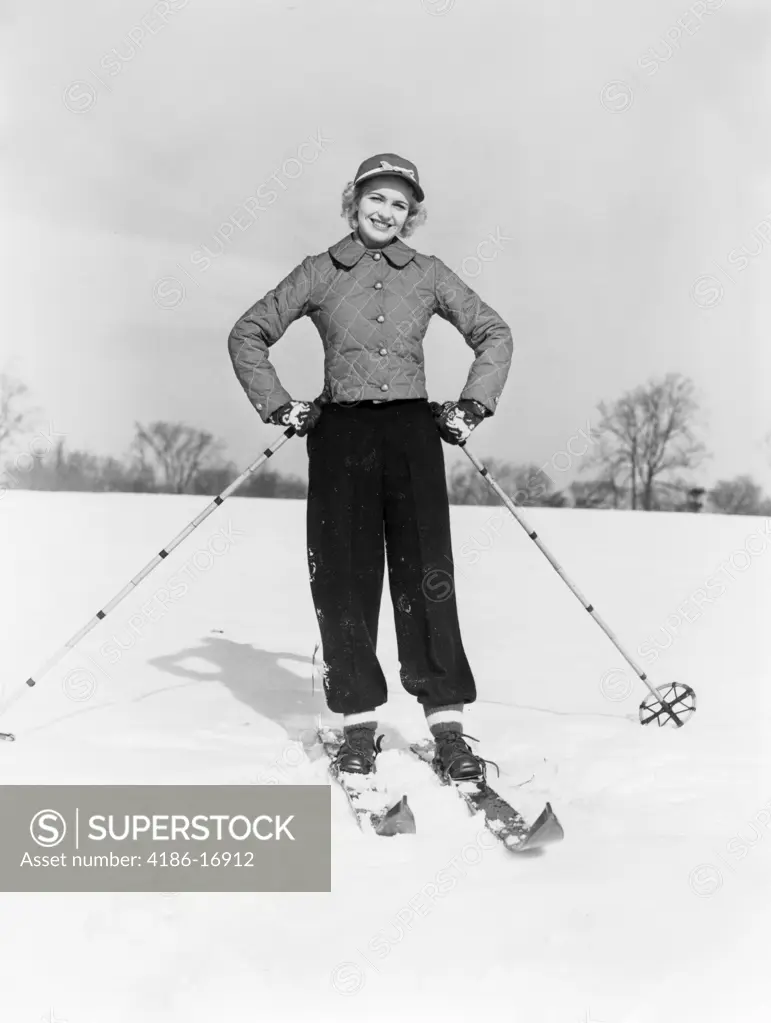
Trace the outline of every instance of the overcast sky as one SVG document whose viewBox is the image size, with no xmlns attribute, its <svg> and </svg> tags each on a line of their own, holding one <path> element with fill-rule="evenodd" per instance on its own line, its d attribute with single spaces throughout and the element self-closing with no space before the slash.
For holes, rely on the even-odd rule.
<svg viewBox="0 0 771 1023">
<path fill-rule="evenodd" d="M 771 296 L 771 133 L 771 11 L 766 0 L 564 0 L 528 4 L 506 0 L 193 0 L 6 3 L 2 7 L 2 311 L 0 363 L 27 381 L 36 402 L 72 446 L 121 455 L 132 437 L 134 420 L 184 420 L 221 436 L 238 465 L 249 463 L 278 431 L 262 424 L 237 383 L 227 353 L 227 335 L 240 314 L 309 254 L 322 251 L 348 231 L 340 215 L 340 193 L 362 159 L 379 151 L 394 151 L 419 165 L 429 218 L 409 243 L 444 260 L 511 324 L 517 351 L 498 412 L 473 441 L 477 453 L 546 463 L 596 417 L 595 406 L 652 377 L 676 370 L 694 379 L 704 414 L 703 436 L 714 455 L 700 476 L 703 482 L 750 471 L 771 493 Z M 293 325 L 272 353 L 283 383 L 297 398 L 313 398 L 322 387 L 322 343 L 308 320 Z M 435 317 L 425 343 L 431 399 L 458 397 L 472 354 L 452 327 Z M 305 445 L 296 440 L 277 455 L 274 468 L 305 472 Z M 261 187 L 263 209 L 251 218 L 245 210 Z M 574 467 L 550 472 L 559 487 L 573 477 Z"/>
</svg>

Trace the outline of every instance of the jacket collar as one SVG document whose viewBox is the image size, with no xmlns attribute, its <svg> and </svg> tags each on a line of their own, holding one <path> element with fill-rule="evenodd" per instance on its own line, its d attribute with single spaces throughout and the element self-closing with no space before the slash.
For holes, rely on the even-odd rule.
<svg viewBox="0 0 771 1023">
<path fill-rule="evenodd" d="M 357 241 L 353 231 L 335 244 L 329 247 L 328 252 L 336 262 L 348 268 L 352 267 L 357 264 L 364 254 L 369 251 L 363 244 Z M 417 252 L 398 238 L 394 238 L 390 243 L 378 251 L 382 251 L 391 265 L 402 268 L 412 259 Z"/>
</svg>

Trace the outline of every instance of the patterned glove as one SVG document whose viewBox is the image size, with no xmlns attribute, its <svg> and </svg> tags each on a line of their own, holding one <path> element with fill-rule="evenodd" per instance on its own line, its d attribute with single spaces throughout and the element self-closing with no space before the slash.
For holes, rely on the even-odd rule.
<svg viewBox="0 0 771 1023">
<path fill-rule="evenodd" d="M 322 413 L 321 407 L 314 401 L 310 402 L 291 400 L 272 412 L 268 420 L 276 425 L 288 427 L 293 426 L 298 437 L 302 437 L 315 427 Z"/>
<path fill-rule="evenodd" d="M 472 432 L 487 415 L 487 409 L 477 401 L 469 399 L 462 399 L 456 402 L 446 401 L 441 406 L 437 403 L 431 403 L 439 431 L 443 440 L 452 445 L 461 445 L 465 444 Z"/>
</svg>

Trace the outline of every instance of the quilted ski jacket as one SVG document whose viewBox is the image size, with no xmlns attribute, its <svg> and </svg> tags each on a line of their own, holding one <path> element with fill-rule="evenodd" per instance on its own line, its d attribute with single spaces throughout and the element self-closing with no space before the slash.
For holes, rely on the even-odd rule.
<svg viewBox="0 0 771 1023">
<path fill-rule="evenodd" d="M 282 386 L 267 354 L 293 321 L 308 315 L 318 331 L 325 349 L 324 386 L 317 403 L 380 401 L 408 398 L 426 398 L 423 341 L 431 316 L 436 313 L 456 327 L 475 354 L 461 398 L 477 400 L 493 415 L 507 377 L 513 353 L 512 333 L 503 319 L 436 256 L 420 254 L 397 238 L 381 249 L 368 249 L 350 233 L 323 253 L 306 257 L 284 280 L 243 314 L 229 334 L 229 352 L 238 380 L 263 421 L 292 397 Z"/>
</svg>

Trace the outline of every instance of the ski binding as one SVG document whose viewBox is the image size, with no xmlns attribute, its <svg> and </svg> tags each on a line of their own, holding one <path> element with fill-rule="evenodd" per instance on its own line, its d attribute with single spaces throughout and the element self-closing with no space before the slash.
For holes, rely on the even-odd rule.
<svg viewBox="0 0 771 1023">
<path fill-rule="evenodd" d="M 339 730 L 323 727 L 318 730 L 318 737 L 330 762 L 330 775 L 344 792 L 359 827 L 363 831 L 371 830 L 379 836 L 392 836 L 398 834 L 414 834 L 416 830 L 415 818 L 405 796 L 389 807 L 388 794 L 378 783 L 376 772 L 365 775 L 335 771 L 332 763 L 343 741 L 343 735 Z"/>
<path fill-rule="evenodd" d="M 529 825 L 522 815 L 484 781 L 454 781 L 445 777 L 434 761 L 435 748 L 433 740 L 423 740 L 410 746 L 410 750 L 420 759 L 431 767 L 443 784 L 452 786 L 463 800 L 472 814 L 483 813 L 486 828 L 509 850 L 517 853 L 540 848 L 547 844 L 561 841 L 564 836 L 564 831 L 549 802 L 535 821 Z"/>
</svg>

